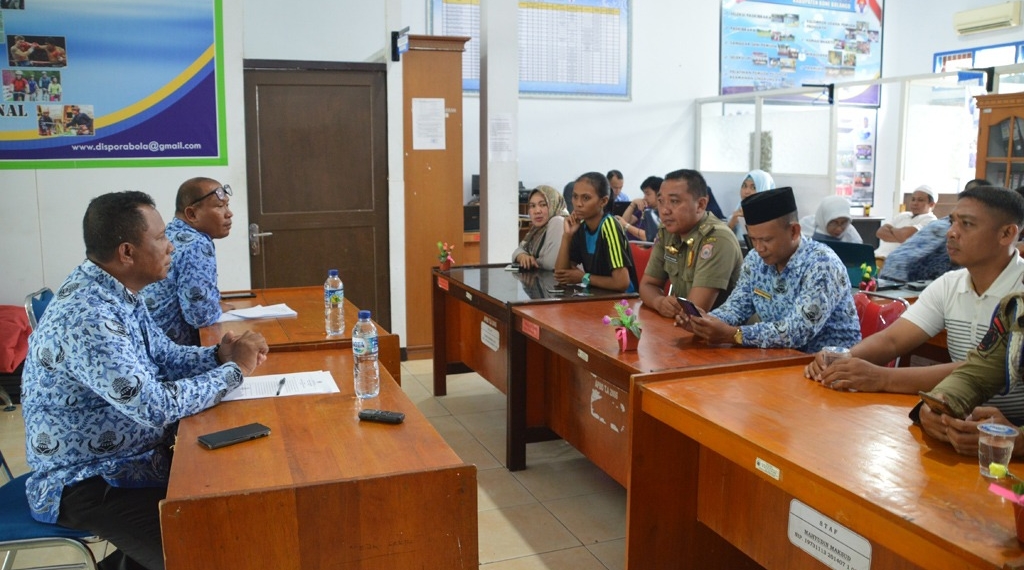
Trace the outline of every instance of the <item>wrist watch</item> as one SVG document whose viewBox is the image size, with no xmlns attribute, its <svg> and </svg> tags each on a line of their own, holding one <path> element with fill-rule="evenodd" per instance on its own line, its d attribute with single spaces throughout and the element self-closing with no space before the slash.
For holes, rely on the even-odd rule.
<svg viewBox="0 0 1024 570">
<path fill-rule="evenodd" d="M 733 342 L 738 345 L 743 345 L 743 338 L 742 329 L 738 327 L 736 331 L 733 336 Z"/>
<path fill-rule="evenodd" d="M 590 283 L 591 275 L 590 273 L 584 273 L 581 282 L 584 288 L 589 288 Z"/>
</svg>

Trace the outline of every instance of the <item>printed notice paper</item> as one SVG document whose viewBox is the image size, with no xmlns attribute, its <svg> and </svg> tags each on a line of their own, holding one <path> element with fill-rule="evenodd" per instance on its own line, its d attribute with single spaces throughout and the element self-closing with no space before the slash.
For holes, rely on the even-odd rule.
<svg viewBox="0 0 1024 570">
<path fill-rule="evenodd" d="M 302 395 L 336 393 L 340 392 L 334 379 L 329 371 L 311 371 L 294 373 L 246 377 L 242 385 L 225 396 L 223 401 L 255 399 Z"/>
</svg>

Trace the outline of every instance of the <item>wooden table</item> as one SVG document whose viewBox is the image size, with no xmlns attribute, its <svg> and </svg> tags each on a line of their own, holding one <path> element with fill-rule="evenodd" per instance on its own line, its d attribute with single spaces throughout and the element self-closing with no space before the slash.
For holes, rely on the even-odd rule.
<svg viewBox="0 0 1024 570">
<path fill-rule="evenodd" d="M 843 538 L 835 522 L 869 542 L 871 570 L 921 568 L 929 570 L 1024 567 L 1024 554 L 1015 537 L 1012 507 L 987 491 L 988 482 L 979 475 L 977 458 L 957 455 L 949 446 L 926 437 L 906 416 L 918 398 L 908 395 L 834 392 L 803 378 L 801 365 L 646 383 L 639 378 L 634 396 L 639 400 L 631 425 L 631 484 L 628 491 L 627 568 L 724 568 L 821 569 L 827 567 L 790 542 L 819 543 L 809 535 L 824 533 Z M 802 504 L 830 520 L 810 530 L 791 527 L 791 510 Z M 845 568 L 865 568 L 845 561 Z"/>
<path fill-rule="evenodd" d="M 525 304 L 549 304 L 588 300 L 596 297 L 609 298 L 636 297 L 636 295 L 591 288 L 588 296 L 577 296 L 580 290 L 571 288 L 559 296 L 548 291 L 556 286 L 553 271 L 510 272 L 504 269 L 507 264 L 476 266 L 458 266 L 444 272 L 435 268 L 432 275 L 434 396 L 442 396 L 447 394 L 446 375 L 475 371 L 502 392 L 507 393 L 509 363 L 508 344 L 512 307 Z"/>
<path fill-rule="evenodd" d="M 710 346 L 648 308 L 639 309 L 643 332 L 638 351 L 620 352 L 613 328 L 602 323 L 602 315 L 614 315 L 614 301 L 605 299 L 558 305 L 526 305 L 513 308 L 514 328 L 510 340 L 511 372 L 508 395 L 507 466 L 511 471 L 525 468 L 526 443 L 562 437 L 623 485 L 628 484 L 628 417 L 631 412 L 631 386 L 634 375 L 656 372 L 709 370 L 718 367 L 739 369 L 808 362 L 812 356 L 790 349 L 741 348 L 730 345 Z M 630 303 L 635 309 L 640 301 L 635 300 Z"/>
<path fill-rule="evenodd" d="M 180 422 L 167 497 L 161 505 L 161 522 L 167 570 L 256 569 L 278 570 L 436 568 L 478 568 L 476 468 L 461 461 L 384 369 L 382 373 L 380 397 L 361 403 L 353 395 L 351 349 L 275 352 L 259 370 L 262 375 L 307 370 L 330 370 L 342 393 L 227 402 Z M 257 421 L 272 428 L 269 437 L 211 451 L 197 445 L 198 435 Z M 395 426 L 357 421 L 360 405 L 405 412 L 405 423 Z"/>
<path fill-rule="evenodd" d="M 346 297 L 344 304 L 344 333 L 336 337 L 327 337 L 324 326 L 323 288 L 315 286 L 254 290 L 251 298 L 230 298 L 222 301 L 222 309 L 228 310 L 284 303 L 297 312 L 299 316 L 225 322 L 219 323 L 200 329 L 200 340 L 203 347 L 217 344 L 226 332 L 233 331 L 240 334 L 248 329 L 263 334 L 272 351 L 316 350 L 323 348 L 351 348 L 351 331 L 358 319 L 358 308 Z M 398 336 L 387 331 L 375 322 L 378 330 L 379 360 L 400 385 L 401 382 L 401 365 L 400 340 Z"/>
</svg>

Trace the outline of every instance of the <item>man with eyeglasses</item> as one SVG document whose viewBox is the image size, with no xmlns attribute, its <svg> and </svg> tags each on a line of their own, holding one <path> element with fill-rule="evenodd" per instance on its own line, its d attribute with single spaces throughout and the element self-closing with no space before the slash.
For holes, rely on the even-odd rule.
<svg viewBox="0 0 1024 570">
<path fill-rule="evenodd" d="M 174 246 L 171 267 L 166 278 L 148 286 L 142 291 L 151 316 L 157 324 L 174 342 L 184 345 L 199 345 L 199 328 L 211 325 L 221 317 L 220 299 L 214 241 L 228 236 L 232 225 L 232 214 L 229 203 L 232 192 L 230 186 L 209 178 L 197 177 L 183 183 L 177 192 L 175 218 L 167 225 L 166 235 Z"/>
</svg>

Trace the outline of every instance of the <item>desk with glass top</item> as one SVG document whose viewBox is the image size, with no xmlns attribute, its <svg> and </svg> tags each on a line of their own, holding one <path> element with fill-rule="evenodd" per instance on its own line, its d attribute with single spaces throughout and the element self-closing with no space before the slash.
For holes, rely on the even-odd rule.
<svg viewBox="0 0 1024 570">
<path fill-rule="evenodd" d="M 444 396 L 447 392 L 447 375 L 475 371 L 504 393 L 508 392 L 508 341 L 512 307 L 529 304 L 569 303 L 597 298 L 611 299 L 637 296 L 594 288 L 565 287 L 562 294 L 551 293 L 557 286 L 552 271 L 536 271 L 514 272 L 505 270 L 506 265 L 457 266 L 448 271 L 432 270 L 434 396 Z"/>
</svg>

